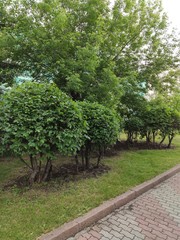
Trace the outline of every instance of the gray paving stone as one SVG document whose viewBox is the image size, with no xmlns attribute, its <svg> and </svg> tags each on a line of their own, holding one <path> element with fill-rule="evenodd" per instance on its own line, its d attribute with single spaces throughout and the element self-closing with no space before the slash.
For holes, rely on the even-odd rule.
<svg viewBox="0 0 180 240">
<path fill-rule="evenodd" d="M 132 230 L 131 233 L 133 235 L 139 239 L 140 240 L 140 239 L 144 239 L 145 238 L 143 234 L 142 234 L 138 231 Z"/>
<path fill-rule="evenodd" d="M 122 230 L 121 233 L 126 237 L 130 239 L 133 239 L 134 237 L 135 236 L 128 231 L 126 231 Z"/>
<path fill-rule="evenodd" d="M 123 236 L 122 240 L 130 240 L 130 238 L 124 237 Z"/>
<path fill-rule="evenodd" d="M 152 239 L 158 240 L 162 239 L 171 240 L 176 239 L 180 240 L 180 183 L 180 172 L 174 176 L 159 185 L 153 189 L 143 194 L 128 204 L 120 208 L 115 210 L 113 213 L 102 219 L 93 226 L 88 228 L 77 234 L 72 238 L 67 239 L 70 240 L 78 240 L 78 237 L 83 236 L 83 234 L 88 233 L 91 229 L 96 232 L 100 234 L 98 240 L 141 240 Z"/>
<path fill-rule="evenodd" d="M 124 235 L 119 232 L 115 231 L 116 230 L 111 230 L 110 234 L 111 234 L 115 237 L 119 239 L 121 239 Z"/>
<path fill-rule="evenodd" d="M 114 236 L 112 234 L 106 231 L 102 230 L 101 229 L 100 234 L 101 234 L 105 237 L 109 239 L 110 239 Z"/>
<path fill-rule="evenodd" d="M 118 238 L 114 237 L 110 240 L 120 240 L 122 238 Z"/>
</svg>

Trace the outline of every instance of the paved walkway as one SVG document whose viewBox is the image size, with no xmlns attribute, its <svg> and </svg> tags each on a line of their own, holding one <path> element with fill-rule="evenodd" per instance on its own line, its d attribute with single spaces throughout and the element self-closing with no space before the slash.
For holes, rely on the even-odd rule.
<svg viewBox="0 0 180 240">
<path fill-rule="evenodd" d="M 67 239 L 70 240 L 138 240 L 144 239 L 147 240 L 180 240 L 180 172 L 155 188 L 147 192 L 124 206 L 115 211 L 111 214 L 99 221 L 94 225 L 80 232 L 73 237 Z"/>
</svg>

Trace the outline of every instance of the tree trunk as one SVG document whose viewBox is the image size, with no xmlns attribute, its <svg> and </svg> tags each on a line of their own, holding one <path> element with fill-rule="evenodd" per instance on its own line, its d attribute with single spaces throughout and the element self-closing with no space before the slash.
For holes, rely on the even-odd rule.
<svg viewBox="0 0 180 240">
<path fill-rule="evenodd" d="M 163 136 L 162 140 L 160 141 L 159 146 L 161 146 L 164 141 L 166 137 L 166 136 L 167 135 Z"/>
<path fill-rule="evenodd" d="M 83 170 L 85 170 L 85 166 L 84 155 L 84 148 L 81 148 L 81 156 L 82 166 Z"/>
<path fill-rule="evenodd" d="M 76 169 L 77 174 L 79 171 L 79 167 L 78 154 L 75 155 Z"/>
<path fill-rule="evenodd" d="M 135 134 L 134 140 L 137 142 L 138 140 L 138 132 L 133 133 Z"/>
<path fill-rule="evenodd" d="M 146 141 L 148 145 L 150 142 L 150 133 L 149 130 L 146 134 Z"/>
<path fill-rule="evenodd" d="M 153 144 L 155 144 L 155 139 L 156 135 L 154 130 L 152 133 L 153 133 Z"/>
<path fill-rule="evenodd" d="M 129 131 L 128 132 L 128 136 L 127 141 L 128 143 L 132 143 L 133 141 L 133 133 Z"/>
<path fill-rule="evenodd" d="M 34 169 L 33 158 L 32 154 L 31 153 L 30 158 L 31 168 Z"/>
<path fill-rule="evenodd" d="M 40 171 L 41 167 L 42 166 L 38 165 L 37 159 L 31 155 L 30 158 L 31 163 L 32 167 L 32 172 L 29 178 L 29 184 L 32 185 L 37 179 L 40 174 Z"/>
<path fill-rule="evenodd" d="M 52 172 L 52 162 L 50 158 L 48 158 L 46 164 L 43 176 L 42 181 L 48 181 L 50 178 L 50 176 Z"/>
<path fill-rule="evenodd" d="M 99 151 L 97 162 L 96 167 L 99 168 L 99 166 L 101 159 L 102 155 L 102 151 L 101 146 L 99 146 L 99 150 L 98 153 Z"/>
<path fill-rule="evenodd" d="M 85 147 L 85 165 L 86 169 L 89 169 L 90 162 L 89 161 L 89 153 L 90 145 L 88 142 Z"/>
<path fill-rule="evenodd" d="M 169 142 L 167 148 L 170 148 L 171 146 L 172 141 L 174 137 L 174 133 L 173 133 L 168 136 Z"/>
</svg>

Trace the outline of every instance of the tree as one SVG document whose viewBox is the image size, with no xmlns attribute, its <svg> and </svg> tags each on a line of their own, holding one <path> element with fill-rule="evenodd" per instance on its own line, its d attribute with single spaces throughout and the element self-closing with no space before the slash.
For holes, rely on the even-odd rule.
<svg viewBox="0 0 180 240">
<path fill-rule="evenodd" d="M 45 0 L 40 2 L 32 1 L 30 5 L 28 1 L 8 2 L 4 5 L 8 6 L 8 21 L 14 23 L 13 27 L 6 28 L 6 32 L 9 38 L 13 39 L 13 43 L 10 49 L 12 54 L 12 61 L 18 62 L 22 71 L 29 70 L 34 78 L 43 81 L 52 80 L 57 84 L 59 88 L 71 95 L 73 99 L 80 100 L 87 99 L 102 102 L 108 98 L 107 104 L 112 106 L 119 94 L 117 90 L 118 86 L 118 81 L 113 72 L 113 64 L 102 58 L 102 49 L 103 39 L 106 29 L 106 19 L 109 10 L 106 1 L 102 0 L 90 0 L 85 2 L 78 0 L 72 3 L 72 1 L 56 1 L 58 0 L 49 1 Z"/>
<path fill-rule="evenodd" d="M 158 97 L 148 102 L 147 107 L 142 115 L 142 119 L 144 123 L 143 130 L 141 131 L 141 135 L 142 137 L 146 136 L 147 143 L 153 142 L 154 145 L 156 142 L 156 136 L 160 135 L 161 136 L 161 140 L 159 144 L 161 146 L 167 136 L 169 141 L 167 147 L 170 148 L 173 139 L 176 133 L 178 133 L 180 129 L 180 115 L 175 106 L 174 108 L 172 104 L 172 98 L 171 100 L 171 104 L 162 96 L 158 96 Z"/>
<path fill-rule="evenodd" d="M 155 106 L 160 105 L 162 110 L 158 114 L 159 118 L 161 115 L 163 109 L 163 117 L 160 118 L 162 118 L 160 128 L 160 134 L 162 137 L 162 141 L 161 139 L 160 146 L 164 141 L 167 136 L 168 138 L 168 146 L 166 147 L 170 148 L 171 146 L 172 140 L 174 139 L 175 135 L 179 133 L 180 131 L 180 114 L 179 95 L 173 94 L 174 95 L 164 96 L 158 96 L 154 101 Z"/>
<path fill-rule="evenodd" d="M 44 0 L 40 1 L 30 0 L 25 0 L 13 1 L 7 0 L 2 3 L 3 13 L 5 23 L 4 33 L 6 37 L 12 43 L 8 45 L 8 52 L 12 63 L 18 63 L 18 69 L 22 71 L 26 70 L 30 72 L 33 77 L 41 81 L 53 80 L 57 84 L 60 89 L 64 91 L 76 100 L 83 100 L 96 101 L 110 107 L 116 108 L 124 90 L 124 86 L 128 81 L 131 85 L 132 78 L 136 86 L 145 82 L 144 92 L 150 88 L 155 88 L 160 89 L 160 85 L 159 74 L 168 69 L 177 67 L 178 55 L 178 39 L 173 35 L 167 33 L 167 18 L 163 11 L 160 0 L 155 1 L 133 0 L 116 0 L 112 11 L 107 0 L 88 0 L 84 1 L 80 0 L 72 1 L 68 0 Z M 3 59 L 8 60 L 5 54 Z"/>
<path fill-rule="evenodd" d="M 162 133 L 163 131 L 167 126 L 168 117 L 169 113 L 169 108 L 166 107 L 164 103 L 164 102 L 161 101 L 161 99 L 154 99 L 148 102 L 145 110 L 142 114 L 142 119 L 144 123 L 144 127 L 143 128 L 141 131 L 141 136 L 143 137 L 145 136 L 146 138 L 146 142 L 149 144 L 151 141 L 154 145 L 156 142 L 156 137 L 157 135 Z M 163 136 L 160 144 L 162 144 L 165 138 Z"/>
<path fill-rule="evenodd" d="M 124 84 L 124 93 L 121 98 L 121 100 L 118 106 L 118 110 L 117 110 L 120 116 L 122 116 L 123 120 L 123 127 L 126 134 L 127 132 L 127 141 L 131 143 L 135 140 L 137 140 L 137 137 L 141 135 L 141 131 L 143 130 L 144 126 L 143 116 L 147 105 L 147 100 L 144 96 L 143 92 L 143 88 L 139 85 L 136 84 L 132 78 L 131 82 L 130 80 L 125 83 Z"/>
<path fill-rule="evenodd" d="M 4 7 L 4 4 L 1 0 L 0 3 L 0 84 L 4 84 L 4 83 L 12 85 L 13 81 L 13 77 L 15 76 L 18 66 L 19 67 L 16 63 L 12 61 L 12 53 L 11 46 L 13 46 L 13 40 L 11 36 L 9 35 L 7 30 L 10 26 L 10 22 L 12 21 L 7 21 L 7 13 Z"/>
<path fill-rule="evenodd" d="M 83 166 L 84 164 L 84 157 L 85 159 L 85 167 L 89 169 L 90 159 L 90 152 L 93 151 L 93 148 L 96 148 L 98 151 L 97 168 L 98 167 L 104 150 L 107 146 L 114 144 L 117 140 L 120 132 L 120 120 L 114 112 L 107 108 L 97 103 L 83 102 L 79 102 L 78 104 L 82 110 L 84 118 L 87 122 L 88 126 L 87 134 L 87 138 L 84 145 L 81 150 L 82 160 Z"/>
<path fill-rule="evenodd" d="M 135 139 L 136 141 L 139 134 L 140 135 L 141 132 L 144 126 L 144 123 L 143 122 L 139 117 L 135 116 L 131 115 L 133 116 L 128 117 L 130 118 L 124 119 L 124 130 L 126 134 L 127 132 L 127 141 L 131 143 L 133 143 Z"/>
<path fill-rule="evenodd" d="M 127 0 L 120 0 L 115 2 L 113 10 L 113 17 L 111 23 L 111 41 L 109 41 L 110 48 L 112 51 L 110 56 L 114 56 L 116 67 L 116 75 L 131 81 L 132 77 L 134 78 L 134 82 L 138 84 L 141 83 L 146 83 L 146 92 L 150 88 L 155 88 L 160 87 L 159 80 L 159 74 L 173 67 L 177 68 L 179 59 L 179 42 L 175 35 L 175 33 L 169 34 L 167 30 L 168 24 L 167 17 L 162 8 L 161 1 Z"/>
<path fill-rule="evenodd" d="M 57 152 L 67 155 L 68 154 L 76 154 L 76 151 L 82 146 L 84 139 L 84 135 L 86 132 L 86 124 L 82 117 L 82 115 L 76 104 L 67 96 L 63 93 L 53 84 L 47 84 L 28 82 L 12 89 L 2 96 L 3 98 L 0 117 L 2 137 L 2 141 L 5 147 L 8 146 L 11 151 L 21 159 L 31 170 L 30 182 L 47 180 L 49 178 L 52 171 L 52 160 L 54 159 Z M 43 170 L 43 163 L 46 163 Z M 28 155 L 30 160 L 26 160 Z"/>
<path fill-rule="evenodd" d="M 157 142 L 157 137 L 161 137 L 160 141 L 159 146 L 161 146 L 167 136 L 169 141 L 168 148 L 169 148 L 174 137 L 179 131 L 180 122 L 179 115 L 179 95 L 171 95 L 167 96 L 159 95 L 155 98 L 150 100 L 145 99 L 142 95 L 137 94 L 130 91 L 125 94 L 122 98 L 122 103 L 119 107 L 120 114 L 122 115 L 124 122 L 124 130 L 128 136 L 127 140 L 132 143 L 135 140 L 137 140 L 137 137 L 146 138 L 147 144 L 152 143 L 155 145 Z"/>
</svg>

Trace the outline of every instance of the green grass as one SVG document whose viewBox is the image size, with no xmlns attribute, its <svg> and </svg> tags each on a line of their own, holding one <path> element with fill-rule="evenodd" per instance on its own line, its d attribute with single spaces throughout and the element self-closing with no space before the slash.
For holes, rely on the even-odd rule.
<svg viewBox="0 0 180 240">
<path fill-rule="evenodd" d="M 20 167 L 21 169 L 22 165 L 20 161 L 15 160 L 15 161 L 10 157 L 8 158 L 2 159 L 0 162 L 0 183 L 8 179 L 9 178 L 13 177 L 13 175 L 16 176 L 16 172 Z"/>
<path fill-rule="evenodd" d="M 22 191 L 14 187 L 12 190 L 0 191 L 0 238 L 3 240 L 19 240 L 23 239 L 30 240 L 34 240 L 43 233 L 47 232 L 58 226 L 79 216 L 85 213 L 89 210 L 99 205 L 104 201 L 114 197 L 126 191 L 130 188 L 139 184 L 163 172 L 180 163 L 180 136 L 177 136 L 174 142 L 176 148 L 168 150 L 149 150 L 127 151 L 120 152 L 118 156 L 104 159 L 103 162 L 111 167 L 111 171 L 97 178 L 94 178 L 68 183 L 60 188 L 57 181 L 57 190 L 54 186 L 51 191 L 46 191 L 39 188 L 26 189 L 26 191 Z M 10 161 L 0 162 L 0 183 L 2 184 L 21 172 L 22 166 L 17 160 L 8 160 Z"/>
</svg>

